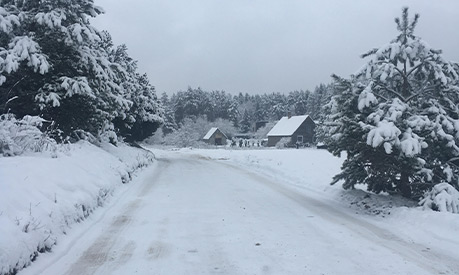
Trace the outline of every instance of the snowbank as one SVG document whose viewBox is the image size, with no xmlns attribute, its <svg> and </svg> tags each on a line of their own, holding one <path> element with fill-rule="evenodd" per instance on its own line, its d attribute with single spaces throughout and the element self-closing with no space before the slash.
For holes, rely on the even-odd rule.
<svg viewBox="0 0 459 275">
<path fill-rule="evenodd" d="M 103 205 L 106 200 L 118 186 L 130 180 L 132 174 L 136 169 L 147 165 L 153 161 L 154 155 L 141 149 L 129 147 L 120 143 L 118 147 L 108 144 L 103 145 L 101 149 L 84 141 L 70 146 L 66 152 L 58 154 L 57 158 L 45 153 L 39 153 L 13 157 L 0 157 L 0 256 L 0 274 L 13 273 L 30 264 L 40 252 L 49 251 L 74 223 L 80 222 L 90 215 L 96 208 Z"/>
</svg>

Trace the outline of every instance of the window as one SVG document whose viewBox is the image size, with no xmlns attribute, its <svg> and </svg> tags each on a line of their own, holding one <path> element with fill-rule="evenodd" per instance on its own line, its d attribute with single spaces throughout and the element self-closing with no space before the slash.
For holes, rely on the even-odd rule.
<svg viewBox="0 0 459 275">
<path fill-rule="evenodd" d="M 303 135 L 298 135 L 297 138 L 297 143 L 303 143 Z"/>
</svg>

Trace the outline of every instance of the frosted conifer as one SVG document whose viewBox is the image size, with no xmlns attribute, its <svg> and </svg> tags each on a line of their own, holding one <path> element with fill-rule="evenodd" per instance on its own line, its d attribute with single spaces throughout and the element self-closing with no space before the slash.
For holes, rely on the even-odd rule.
<svg viewBox="0 0 459 275">
<path fill-rule="evenodd" d="M 408 16 L 408 8 L 403 8 L 402 17 L 395 19 L 399 35 L 389 43 L 379 48 L 370 51 L 361 57 L 370 59 L 354 76 L 347 80 L 335 76 L 335 86 L 339 92 L 328 106 L 331 112 L 325 127 L 330 131 L 328 143 L 332 152 L 337 155 L 342 151 L 347 151 L 347 158 L 343 165 L 341 173 L 335 176 L 334 181 L 344 180 L 344 188 L 352 188 L 357 184 L 366 184 L 369 190 L 377 192 L 386 191 L 400 193 L 407 197 L 419 197 L 425 189 L 430 189 L 435 183 L 448 182 L 458 188 L 459 170 L 458 164 L 459 154 L 459 108 L 458 65 L 445 60 L 439 50 L 432 49 L 425 41 L 413 34 L 419 18 L 417 13 L 411 21 Z"/>
</svg>

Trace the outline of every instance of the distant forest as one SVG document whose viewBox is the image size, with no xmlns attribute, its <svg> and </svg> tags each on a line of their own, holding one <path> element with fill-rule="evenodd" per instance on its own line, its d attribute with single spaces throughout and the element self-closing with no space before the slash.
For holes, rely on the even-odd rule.
<svg viewBox="0 0 459 275">
<path fill-rule="evenodd" d="M 256 122 L 273 122 L 278 120 L 289 113 L 293 115 L 310 115 L 314 120 L 318 120 L 324 117 L 323 108 L 330 100 L 333 94 L 333 85 L 320 84 L 312 92 L 308 90 L 293 91 L 287 94 L 279 93 L 269 93 L 252 95 L 240 93 L 236 96 L 223 91 L 205 91 L 200 88 L 193 88 L 189 87 L 186 91 L 179 91 L 170 96 L 165 93 L 159 98 L 165 110 L 163 130 L 165 135 L 181 127 L 185 119 L 195 120 L 204 117 L 207 121 L 212 122 L 218 119 L 230 121 L 235 128 L 240 133 L 248 133 L 254 131 L 253 127 Z"/>
</svg>

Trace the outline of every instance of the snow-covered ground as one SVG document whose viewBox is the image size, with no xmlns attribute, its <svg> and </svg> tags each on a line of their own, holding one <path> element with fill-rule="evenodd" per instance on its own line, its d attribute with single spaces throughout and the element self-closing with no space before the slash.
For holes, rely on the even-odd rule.
<svg viewBox="0 0 459 275">
<path fill-rule="evenodd" d="M 308 149 L 236 150 L 181 149 L 180 153 L 200 155 L 206 158 L 229 162 L 263 174 L 274 179 L 281 184 L 293 186 L 302 192 L 307 192 L 311 196 L 334 203 L 339 202 L 340 206 L 383 228 L 389 230 L 399 237 L 412 243 L 424 245 L 428 250 L 433 249 L 447 255 L 455 255 L 459 261 L 459 216 L 455 214 L 436 212 L 418 207 L 416 202 L 408 201 L 402 198 L 385 195 L 370 194 L 361 190 L 343 190 L 339 183 L 333 186 L 329 184 L 333 176 L 339 172 L 341 164 L 344 159 L 335 157 L 325 150 L 306 148 Z M 160 155 L 160 151 L 155 151 Z"/>
<path fill-rule="evenodd" d="M 13 157 L 0 157 L 0 274 L 12 272 L 28 265 L 40 252 L 49 251 L 54 245 L 59 243 L 67 232 L 78 223 L 84 220 L 99 207 L 104 205 L 106 201 L 115 190 L 126 182 L 130 181 L 133 172 L 138 168 L 147 165 L 153 161 L 153 154 L 140 149 L 120 144 L 117 148 L 107 143 L 100 148 L 85 142 L 81 142 L 64 148 L 53 157 L 48 153 L 36 153 Z"/>
<path fill-rule="evenodd" d="M 43 239 L 43 232 L 39 237 L 23 232 L 23 221 L 36 217 L 54 232 L 66 232 L 67 236 L 55 233 L 52 238 L 59 243 L 48 253 L 41 254 L 34 263 L 19 274 L 309 274 L 456 274 L 459 269 L 458 239 L 459 221 L 458 215 L 430 211 L 402 206 L 411 204 L 403 200 L 382 195 L 368 194 L 360 190 L 345 191 L 339 186 L 330 186 L 331 177 L 338 172 L 343 159 L 331 156 L 327 151 L 314 149 L 260 150 L 191 149 L 165 150 L 150 148 L 158 160 L 128 184 L 122 185 L 120 179 L 126 169 L 125 164 L 143 160 L 133 149 L 109 147 L 104 150 L 80 143 L 81 148 L 72 150 L 70 156 L 63 155 L 56 159 L 39 156 L 0 158 L 1 191 L 0 212 L 0 227 L 2 238 L 0 243 L 2 266 L 8 261 L 14 262 L 23 247 L 34 249 Z M 65 214 L 70 212 L 74 223 L 80 210 L 75 206 L 82 200 L 93 206 L 97 205 L 98 192 L 107 188 L 114 195 L 81 223 L 65 227 Z M 130 157 L 120 162 L 113 154 L 120 156 L 130 151 Z M 3 178 L 16 182 L 6 189 Z M 66 179 L 74 189 L 66 188 L 61 179 Z M 20 226 L 15 225 L 16 217 L 22 218 Z M 34 185 L 23 183 L 28 176 Z M 57 169 L 46 168 L 52 165 Z"/>
</svg>

